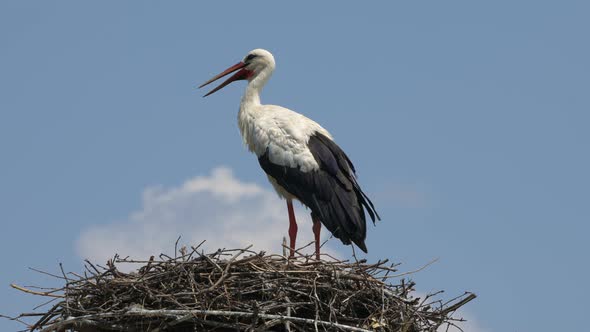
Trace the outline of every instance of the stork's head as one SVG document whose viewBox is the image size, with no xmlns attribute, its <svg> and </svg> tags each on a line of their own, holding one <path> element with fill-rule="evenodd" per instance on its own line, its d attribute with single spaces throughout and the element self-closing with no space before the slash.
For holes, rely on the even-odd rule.
<svg viewBox="0 0 590 332">
<path fill-rule="evenodd" d="M 203 84 L 198 87 L 201 88 L 233 72 L 238 71 L 221 84 L 206 94 L 205 97 L 219 90 L 234 81 L 241 80 L 246 80 L 251 81 L 257 78 L 257 77 L 270 75 L 275 67 L 275 61 L 273 56 L 269 51 L 262 49 L 254 49 L 247 54 L 241 61 L 215 76 Z"/>
</svg>

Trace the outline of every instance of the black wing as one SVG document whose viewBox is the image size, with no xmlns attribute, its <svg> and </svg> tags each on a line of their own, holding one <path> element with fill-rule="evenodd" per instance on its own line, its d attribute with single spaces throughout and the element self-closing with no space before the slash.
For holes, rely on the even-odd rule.
<svg viewBox="0 0 590 332">
<path fill-rule="evenodd" d="M 350 160 L 334 141 L 322 134 L 316 133 L 309 138 L 308 146 L 315 159 L 320 166 L 318 170 L 303 172 L 298 168 L 276 165 L 269 161 L 268 150 L 259 158 L 259 162 L 264 171 L 288 192 L 296 197 L 309 208 L 312 212 L 336 238 L 340 239 L 345 244 L 354 243 L 365 252 L 368 252 L 364 241 L 366 237 L 366 221 L 364 211 L 366 209 L 374 223 L 379 217 L 370 199 L 364 194 L 356 180 L 355 168 Z"/>
</svg>

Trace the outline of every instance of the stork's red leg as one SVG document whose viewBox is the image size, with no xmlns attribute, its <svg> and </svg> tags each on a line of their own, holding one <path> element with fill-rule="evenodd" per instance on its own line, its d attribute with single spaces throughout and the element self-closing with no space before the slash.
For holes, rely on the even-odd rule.
<svg viewBox="0 0 590 332">
<path fill-rule="evenodd" d="M 320 261 L 320 238 L 321 224 L 320 220 L 315 217 L 313 213 L 311 215 L 313 223 L 312 229 L 313 229 L 314 236 L 315 240 L 316 259 Z"/>
<path fill-rule="evenodd" d="M 290 239 L 290 258 L 294 257 L 294 251 L 295 249 L 297 232 L 298 228 L 295 217 L 292 201 L 291 199 L 287 199 L 287 203 L 289 218 L 289 228 L 288 232 Z"/>
</svg>

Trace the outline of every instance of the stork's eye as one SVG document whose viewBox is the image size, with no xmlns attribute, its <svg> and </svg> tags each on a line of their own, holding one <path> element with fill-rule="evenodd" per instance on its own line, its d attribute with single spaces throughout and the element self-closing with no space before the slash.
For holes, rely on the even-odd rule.
<svg viewBox="0 0 590 332">
<path fill-rule="evenodd" d="M 250 61 L 258 56 L 254 54 L 250 54 L 246 57 L 245 61 L 247 62 Z"/>
</svg>

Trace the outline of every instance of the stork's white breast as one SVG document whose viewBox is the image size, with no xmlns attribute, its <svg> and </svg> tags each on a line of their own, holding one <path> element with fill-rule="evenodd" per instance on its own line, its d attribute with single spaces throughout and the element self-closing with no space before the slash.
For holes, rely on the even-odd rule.
<svg viewBox="0 0 590 332">
<path fill-rule="evenodd" d="M 259 105 L 256 110 L 241 110 L 238 116 L 239 127 L 244 141 L 248 148 L 259 157 L 268 151 L 270 161 L 278 165 L 298 168 L 305 173 L 320 168 L 307 145 L 310 137 L 317 131 L 331 138 L 330 134 L 316 122 L 300 114 L 279 106 L 271 105 Z"/>
</svg>

